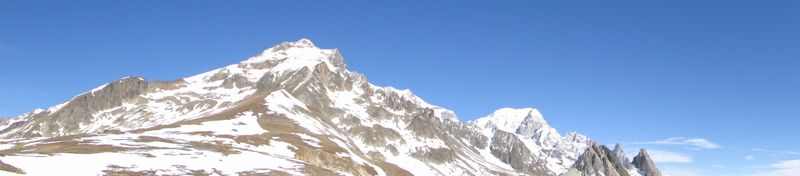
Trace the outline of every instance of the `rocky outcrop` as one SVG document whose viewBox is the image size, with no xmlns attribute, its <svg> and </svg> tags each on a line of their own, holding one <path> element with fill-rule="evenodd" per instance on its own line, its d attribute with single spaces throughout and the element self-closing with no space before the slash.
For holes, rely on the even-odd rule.
<svg viewBox="0 0 800 176">
<path fill-rule="evenodd" d="M 638 168 L 638 172 L 643 176 L 661 176 L 661 173 L 656 166 L 654 162 L 653 162 L 646 149 L 641 149 L 638 154 L 638 155 L 633 158 L 632 164 L 637 168 Z"/>
<path fill-rule="evenodd" d="M 614 154 L 617 159 L 621 164 L 622 162 L 623 167 L 627 169 L 630 169 L 634 167 L 631 163 L 630 160 L 625 153 L 619 143 L 617 143 L 614 148 L 613 151 Z"/>
<path fill-rule="evenodd" d="M 547 170 L 543 161 L 538 158 L 533 156 L 532 153 L 518 137 L 514 134 L 498 130 L 494 132 L 494 136 L 491 140 L 490 149 L 492 155 L 493 155 L 505 163 L 509 164 L 513 168 L 524 173 L 534 175 L 556 175 L 551 171 Z"/>
<path fill-rule="evenodd" d="M 68 111 L 74 109 L 84 109 L 90 112 L 95 112 L 122 105 L 123 102 L 136 98 L 147 90 L 149 84 L 144 78 L 136 76 L 129 76 L 131 77 L 126 77 L 108 84 L 103 87 L 84 94 L 75 98 L 68 104 L 63 107 L 60 111 Z"/>
<path fill-rule="evenodd" d="M 581 155 L 573 166 L 565 175 L 570 176 L 591 176 L 595 175 L 616 176 L 629 176 L 628 172 L 620 162 L 612 151 L 603 145 L 593 144 Z"/>
<path fill-rule="evenodd" d="M 486 149 L 488 145 L 489 141 L 489 137 L 484 135 L 479 132 L 479 128 L 470 123 L 464 123 L 452 121 L 445 121 L 444 126 L 448 134 L 454 135 L 457 139 L 465 140 L 469 142 L 469 146 L 474 147 L 473 149 Z"/>
<path fill-rule="evenodd" d="M 7 138 L 50 137 L 76 133 L 80 130 L 80 124 L 90 122 L 93 118 L 93 114 L 107 109 L 120 106 L 125 102 L 132 102 L 136 101 L 137 97 L 147 91 L 149 83 L 143 78 L 135 76 L 130 76 L 107 84 L 88 92 L 75 97 L 69 101 L 63 104 L 47 110 L 43 110 L 28 114 L 28 118 L 16 122 L 3 129 L 0 133 Z"/>
</svg>

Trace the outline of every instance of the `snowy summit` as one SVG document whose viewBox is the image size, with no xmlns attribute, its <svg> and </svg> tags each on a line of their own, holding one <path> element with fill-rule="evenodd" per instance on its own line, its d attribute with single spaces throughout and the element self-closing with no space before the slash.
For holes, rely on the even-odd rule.
<svg viewBox="0 0 800 176">
<path fill-rule="evenodd" d="M 363 74 L 349 70 L 338 50 L 317 48 L 308 38 L 294 42 L 284 42 L 241 62 L 186 78 L 170 81 L 149 81 L 140 77 L 128 77 L 105 84 L 58 105 L 0 121 L 0 169 L 3 174 L 60 175 L 67 173 L 77 175 L 274 175 L 569 175 L 641 175 L 656 176 L 661 175 L 644 150 L 631 163 L 621 156 L 621 148 L 613 151 L 574 131 L 562 135 L 545 121 L 541 113 L 534 108 L 518 109 L 504 108 L 472 122 L 460 122 L 453 111 L 427 103 L 410 91 L 372 85 Z"/>
</svg>

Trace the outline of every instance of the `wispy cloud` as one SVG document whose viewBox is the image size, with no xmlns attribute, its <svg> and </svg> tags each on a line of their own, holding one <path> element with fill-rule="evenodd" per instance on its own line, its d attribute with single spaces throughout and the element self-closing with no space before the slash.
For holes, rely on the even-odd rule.
<svg viewBox="0 0 800 176">
<path fill-rule="evenodd" d="M 782 161 L 769 165 L 773 169 L 772 170 L 764 172 L 753 174 L 753 176 L 797 176 L 800 171 L 800 160 L 785 160 L 787 161 Z"/>
<path fill-rule="evenodd" d="M 755 157 L 751 155 L 747 155 L 743 158 L 746 158 L 744 159 L 750 161 L 755 159 Z"/>
<path fill-rule="evenodd" d="M 655 141 L 643 142 L 633 142 L 633 144 L 648 144 L 671 145 L 683 145 L 688 146 L 705 149 L 716 149 L 721 147 L 721 146 L 710 141 L 702 138 L 694 138 L 676 137 L 673 137 L 669 138 Z"/>
<path fill-rule="evenodd" d="M 666 169 L 662 169 L 663 175 L 666 176 L 699 176 L 702 175 L 698 172 L 693 170 L 678 168 L 664 168 Z"/>
<path fill-rule="evenodd" d="M 657 150 L 649 150 L 648 152 L 652 158 L 654 162 L 659 163 L 690 163 L 693 161 L 692 160 L 691 156 L 685 154 L 673 152 Z"/>
<path fill-rule="evenodd" d="M 753 151 L 762 152 L 770 153 L 774 154 L 785 155 L 800 155 L 800 152 L 794 151 L 787 151 L 775 150 L 771 150 L 759 148 L 754 148 Z"/>
<path fill-rule="evenodd" d="M 726 165 L 716 164 L 712 164 L 711 167 L 719 169 L 723 169 L 728 167 Z"/>
</svg>

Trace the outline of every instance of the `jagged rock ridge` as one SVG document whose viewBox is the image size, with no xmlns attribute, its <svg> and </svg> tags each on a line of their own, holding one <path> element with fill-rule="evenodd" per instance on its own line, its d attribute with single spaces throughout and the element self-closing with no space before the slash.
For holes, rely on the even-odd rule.
<svg viewBox="0 0 800 176">
<path fill-rule="evenodd" d="M 563 175 L 567 172 L 589 174 L 599 170 L 592 166 L 609 166 L 605 163 L 579 164 L 582 158 L 601 157 L 603 162 L 620 163 L 619 157 L 606 150 L 598 150 L 592 139 L 574 132 L 562 135 L 548 125 L 537 109 L 501 109 L 490 115 L 472 122 L 460 122 L 453 111 L 427 103 L 409 91 L 370 84 L 364 75 L 349 70 L 338 50 L 317 48 L 311 41 L 304 39 L 296 42 L 284 42 L 242 62 L 183 79 L 151 82 L 139 77 L 126 77 L 77 96 L 62 104 L 0 121 L 0 161 L 7 172 L 40 175 L 58 175 L 63 172 L 81 175 L 111 174 L 174 175 L 197 174 L 237 175 L 258 174 L 322 175 L 342 174 L 351 175 Z M 634 158 L 632 170 L 644 173 L 659 173 L 647 155 L 640 159 Z M 81 161 L 81 165 L 53 164 Z"/>
</svg>

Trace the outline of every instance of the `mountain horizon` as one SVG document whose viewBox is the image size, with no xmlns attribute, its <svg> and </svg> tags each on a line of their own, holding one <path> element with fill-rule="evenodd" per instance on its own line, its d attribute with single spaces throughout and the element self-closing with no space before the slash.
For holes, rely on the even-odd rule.
<svg viewBox="0 0 800 176">
<path fill-rule="evenodd" d="M 0 1 L 0 143 L 0 175 L 179 175 L 593 175 L 736 176 L 797 176 L 800 171 L 800 142 L 791 139 L 800 123 L 800 47 L 800 1 L 640 1 L 622 2 L 584 1 L 65 1 Z"/>
<path fill-rule="evenodd" d="M 0 163 L 2 172 L 21 174 L 44 175 L 61 173 L 142 175 L 191 174 L 245 175 L 250 174 L 326 175 L 331 174 L 364 175 L 635 175 L 659 176 L 660 172 L 644 149 L 633 158 L 626 158 L 618 144 L 613 151 L 578 132 L 560 133 L 549 125 L 536 108 L 503 108 L 477 120 L 461 122 L 453 111 L 429 104 L 409 91 L 370 84 L 364 75 L 349 70 L 338 49 L 319 49 L 309 40 L 304 38 L 294 42 L 283 42 L 241 62 L 186 78 L 170 81 L 149 81 L 139 76 L 129 76 L 100 86 L 77 96 L 61 104 L 0 121 Z M 96 161 L 82 166 L 48 167 L 53 163 L 91 159 Z M 247 163 L 248 160 L 275 162 L 271 164 Z"/>
</svg>

